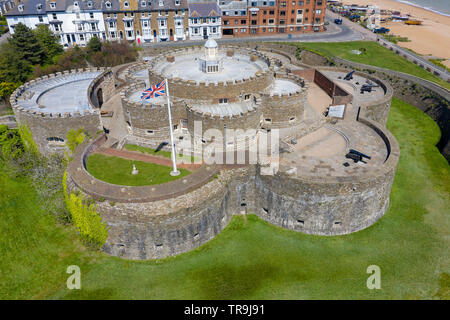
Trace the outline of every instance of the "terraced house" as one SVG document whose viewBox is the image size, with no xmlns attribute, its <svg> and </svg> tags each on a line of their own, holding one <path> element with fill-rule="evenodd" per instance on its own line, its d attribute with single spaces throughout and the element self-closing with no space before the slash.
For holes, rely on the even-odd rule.
<svg viewBox="0 0 450 320">
<path fill-rule="evenodd" d="M 49 25 L 50 30 L 60 37 L 60 42 L 65 46 L 79 45 L 84 46 L 91 38 L 95 36 L 105 41 L 106 36 L 102 12 L 103 0 L 52 0 L 48 1 L 42 0 L 24 0 L 6 13 L 7 21 L 11 34 L 13 34 L 15 26 L 20 22 L 33 29 L 42 24 Z"/>
<path fill-rule="evenodd" d="M 195 40 L 213 38 L 221 38 L 222 34 L 221 29 L 221 11 L 219 7 L 216 2 L 205 2 L 201 3 L 189 3 L 189 29 L 190 39 Z"/>
<path fill-rule="evenodd" d="M 188 11 L 187 0 L 106 0 L 103 12 L 103 16 L 105 21 L 108 40 L 121 40 L 136 41 L 136 43 L 186 40 L 188 37 Z"/>
<path fill-rule="evenodd" d="M 221 0 L 217 1 L 183 0 L 24 0 L 6 14 L 9 27 L 12 34 L 16 24 L 20 22 L 33 29 L 40 24 L 47 24 L 60 38 L 61 43 L 67 47 L 75 45 L 84 46 L 94 35 L 103 40 L 136 42 L 137 44 L 154 42 L 191 40 L 198 40 L 210 38 L 258 36 L 281 34 L 293 34 L 323 31 L 326 5 L 325 0 L 305 0 L 301 1 L 285 0 Z"/>
<path fill-rule="evenodd" d="M 324 24 L 326 4 L 326 0 L 305 0 L 301 1 L 287 0 L 220 0 L 219 3 L 222 11 L 223 31 L 223 36 L 234 37 L 238 37 L 281 34 L 295 34 L 309 32 L 318 32 L 324 30 Z"/>
</svg>

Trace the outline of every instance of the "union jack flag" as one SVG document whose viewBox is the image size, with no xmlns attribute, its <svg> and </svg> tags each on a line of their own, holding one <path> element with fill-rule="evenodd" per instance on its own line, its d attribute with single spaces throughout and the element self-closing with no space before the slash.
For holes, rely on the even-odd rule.
<svg viewBox="0 0 450 320">
<path fill-rule="evenodd" d="M 147 89 L 142 92 L 141 99 L 150 99 L 155 97 L 164 96 L 166 93 L 166 83 L 164 79 L 163 81 L 155 85 L 154 85 Z"/>
</svg>

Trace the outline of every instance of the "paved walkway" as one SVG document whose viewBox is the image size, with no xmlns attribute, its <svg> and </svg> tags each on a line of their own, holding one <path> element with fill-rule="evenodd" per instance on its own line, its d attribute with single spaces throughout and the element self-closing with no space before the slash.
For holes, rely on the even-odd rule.
<svg viewBox="0 0 450 320">
<path fill-rule="evenodd" d="M 109 148 L 100 148 L 95 152 L 101 154 L 115 156 L 128 159 L 133 160 L 157 164 L 171 167 L 172 163 L 171 159 L 141 153 L 137 152 L 121 150 Z M 194 170 L 200 168 L 203 164 L 193 164 L 177 163 L 177 167 L 190 170 Z"/>
</svg>

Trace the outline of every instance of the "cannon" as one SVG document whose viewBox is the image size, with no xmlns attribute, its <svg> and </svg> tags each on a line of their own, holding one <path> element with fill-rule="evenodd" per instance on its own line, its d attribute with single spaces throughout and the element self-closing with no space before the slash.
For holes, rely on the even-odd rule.
<svg viewBox="0 0 450 320">
<path fill-rule="evenodd" d="M 350 152 L 345 155 L 346 158 L 351 159 L 356 163 L 360 161 L 364 163 L 368 163 L 362 159 L 362 156 L 354 153 L 352 153 Z"/>
<path fill-rule="evenodd" d="M 353 73 L 355 72 L 354 70 L 350 72 L 344 77 L 344 81 L 345 80 L 349 81 L 353 79 Z"/>
<path fill-rule="evenodd" d="M 349 149 L 349 152 L 353 154 L 356 154 L 364 158 L 366 158 L 370 160 L 371 158 L 371 157 L 358 151 L 353 149 Z"/>
<path fill-rule="evenodd" d="M 372 92 L 372 89 L 378 87 L 379 87 L 379 85 L 369 84 L 364 84 L 361 86 L 360 93 L 363 94 L 365 92 Z"/>
</svg>

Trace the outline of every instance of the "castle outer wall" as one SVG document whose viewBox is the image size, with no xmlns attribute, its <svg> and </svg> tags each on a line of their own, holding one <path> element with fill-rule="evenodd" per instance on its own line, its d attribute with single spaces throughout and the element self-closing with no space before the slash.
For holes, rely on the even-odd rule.
<svg viewBox="0 0 450 320">
<path fill-rule="evenodd" d="M 340 177 L 291 177 L 282 167 L 278 174 L 272 176 L 262 175 L 259 165 L 220 171 L 216 177 L 189 192 L 166 199 L 144 202 L 122 202 L 125 196 L 128 199 L 139 198 L 143 187 L 125 187 L 120 198 L 114 198 L 113 193 L 102 193 L 106 200 L 98 203 L 98 210 L 110 228 L 109 235 L 104 250 L 110 254 L 130 259 L 144 259 L 163 258 L 191 250 L 207 242 L 220 232 L 229 222 L 233 214 L 252 213 L 277 226 L 305 233 L 324 235 L 337 235 L 346 234 L 367 228 L 381 218 L 388 208 L 390 192 L 399 155 L 399 147 L 394 137 L 382 126 L 368 119 L 360 118 L 360 122 L 375 131 L 386 144 L 388 151 L 387 158 L 380 168 L 367 175 Z M 77 152 L 68 170 L 68 185 L 70 190 L 77 189 L 83 191 L 89 190 L 88 195 L 98 197 L 97 188 L 103 192 L 107 184 L 92 177 L 88 179 L 79 177 L 89 177 L 82 165 L 86 150 L 91 148 L 84 145 Z M 149 189 L 148 196 L 165 185 L 144 187 Z M 121 186 L 112 186 L 118 190 Z"/>
<path fill-rule="evenodd" d="M 17 122 L 21 125 L 26 125 L 30 128 L 34 140 L 38 146 L 41 153 L 62 152 L 65 150 L 65 142 L 67 137 L 67 133 L 71 130 L 77 130 L 81 128 L 91 136 L 95 136 L 98 132 L 103 130 L 100 114 L 99 106 L 99 100 L 104 102 L 111 98 L 115 91 L 115 82 L 113 72 L 104 68 L 88 68 L 84 69 L 72 70 L 44 76 L 33 80 L 16 89 L 11 96 L 10 100 Z M 43 112 L 36 110 L 26 108 L 19 105 L 18 99 L 26 90 L 42 81 L 46 81 L 70 75 L 82 74 L 85 72 L 102 72 L 92 80 L 86 92 L 90 109 L 88 110 L 62 113 L 58 112 Z"/>
</svg>

